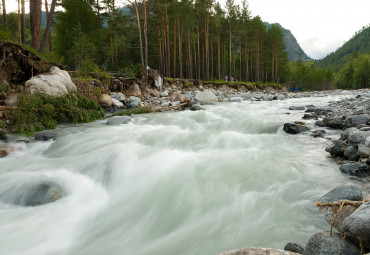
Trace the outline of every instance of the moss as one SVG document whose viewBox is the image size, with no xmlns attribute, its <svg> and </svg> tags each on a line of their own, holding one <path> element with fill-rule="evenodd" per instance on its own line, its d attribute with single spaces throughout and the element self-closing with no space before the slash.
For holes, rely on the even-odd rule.
<svg viewBox="0 0 370 255">
<path fill-rule="evenodd" d="M 74 92 L 62 97 L 52 97 L 45 94 L 36 94 L 32 95 L 27 93 L 23 93 L 18 96 L 18 104 L 17 108 L 10 110 L 8 114 L 9 123 L 7 125 L 7 129 L 14 133 L 20 133 L 28 135 L 32 135 L 36 132 L 46 129 L 54 129 L 60 123 L 86 123 L 104 117 L 104 112 L 98 103 L 87 98 L 78 92 Z"/>
<path fill-rule="evenodd" d="M 131 109 L 123 111 L 113 114 L 113 116 L 128 116 L 134 114 L 141 114 L 153 112 L 153 109 L 150 107 L 146 106 L 144 107 Z"/>
<path fill-rule="evenodd" d="M 185 87 L 188 87 L 192 85 L 190 81 L 186 80 L 184 80 L 183 83 Z"/>
</svg>

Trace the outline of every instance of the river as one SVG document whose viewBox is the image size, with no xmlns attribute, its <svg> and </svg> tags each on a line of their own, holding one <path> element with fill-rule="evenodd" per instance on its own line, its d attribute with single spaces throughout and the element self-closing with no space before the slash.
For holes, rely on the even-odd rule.
<svg viewBox="0 0 370 255">
<path fill-rule="evenodd" d="M 290 105 L 326 105 L 329 100 L 341 98 L 332 96 L 265 102 L 220 103 L 216 105 L 205 106 L 205 111 L 187 111 L 137 115 L 132 123 L 119 126 L 107 126 L 103 120 L 83 125 L 65 125 L 58 128 L 60 136 L 54 141 L 19 144 L 20 150 L 5 158 L 0 159 L 0 194 L 12 190 L 20 193 L 24 184 L 41 181 L 52 181 L 64 188 L 65 196 L 58 201 L 41 206 L 30 207 L 16 206 L 0 200 L 0 254 L 5 255 L 15 254 L 19 255 L 68 254 L 79 255 L 126 254 L 145 255 L 216 254 L 229 250 L 251 246 L 283 248 L 286 243 L 292 241 L 304 246 L 312 234 L 330 228 L 314 205 L 314 201 L 338 185 L 352 182 L 349 177 L 340 173 L 338 166 L 324 150 L 330 141 L 305 135 L 288 135 L 281 130 L 284 123 L 301 119 L 302 112 L 287 111 Z"/>
</svg>

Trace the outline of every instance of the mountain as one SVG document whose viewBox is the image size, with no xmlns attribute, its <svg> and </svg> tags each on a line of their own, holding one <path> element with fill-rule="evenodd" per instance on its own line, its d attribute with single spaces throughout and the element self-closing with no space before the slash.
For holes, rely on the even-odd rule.
<svg viewBox="0 0 370 255">
<path fill-rule="evenodd" d="M 296 39 L 290 30 L 286 29 L 279 24 L 280 23 L 274 23 L 274 24 L 279 26 L 284 36 L 284 40 L 288 54 L 288 59 L 291 61 L 296 61 L 300 59 L 301 60 L 305 62 L 308 61 L 312 61 L 302 49 L 298 43 Z M 272 25 L 272 24 L 265 22 L 264 21 L 264 24 L 268 30 Z"/>
<path fill-rule="evenodd" d="M 347 58 L 353 54 L 370 54 L 370 25 L 364 28 L 360 31 L 356 32 L 354 36 L 342 46 L 334 52 L 329 54 L 324 58 L 320 60 L 316 61 L 317 66 L 323 68 L 329 68 L 335 71 L 339 71 L 339 69 L 343 67 L 347 60 Z"/>
</svg>

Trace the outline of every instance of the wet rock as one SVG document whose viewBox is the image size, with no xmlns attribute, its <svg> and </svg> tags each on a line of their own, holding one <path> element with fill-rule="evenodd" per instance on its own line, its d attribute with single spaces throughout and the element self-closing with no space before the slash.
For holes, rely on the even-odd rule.
<svg viewBox="0 0 370 255">
<path fill-rule="evenodd" d="M 360 251 L 359 247 L 347 240 L 343 240 L 341 236 L 337 233 L 333 233 L 331 237 L 327 231 L 323 233 L 319 233 L 315 234 L 311 237 L 304 250 L 303 255 L 326 255 L 330 254 L 341 255 L 359 255 Z"/>
<path fill-rule="evenodd" d="M 290 105 L 289 110 L 305 110 L 305 107 L 303 106 L 291 106 Z"/>
<path fill-rule="evenodd" d="M 343 118 L 341 117 L 325 117 L 323 120 L 326 126 L 336 129 L 341 129 L 345 127 Z"/>
<path fill-rule="evenodd" d="M 42 205 L 56 201 L 62 198 L 64 194 L 64 192 L 61 187 L 57 184 L 53 182 L 43 182 L 45 183 L 41 183 L 34 185 L 30 185 L 30 186 L 26 188 L 26 192 L 20 197 L 16 200 L 15 199 L 15 204 L 19 205 L 30 206 L 35 206 Z"/>
<path fill-rule="evenodd" d="M 5 146 L 0 146 L 0 158 L 6 157 L 7 156 L 14 151 L 14 147 L 7 145 L 3 145 Z"/>
<path fill-rule="evenodd" d="M 359 144 L 358 148 L 358 152 L 357 152 L 360 157 L 365 158 L 369 157 L 370 155 L 370 148 L 362 144 Z"/>
<path fill-rule="evenodd" d="M 55 140 L 57 136 L 57 132 L 53 130 L 44 130 L 46 131 L 41 131 L 36 133 L 35 136 L 34 136 L 36 140 L 43 141 L 47 141 L 52 139 Z"/>
<path fill-rule="evenodd" d="M 133 96 L 136 97 L 142 96 L 140 95 L 142 94 L 140 89 L 138 85 L 136 83 L 134 84 L 127 90 L 125 94 L 126 94 L 127 97 Z"/>
<path fill-rule="evenodd" d="M 284 250 L 294 252 L 300 254 L 302 254 L 304 252 L 304 248 L 299 245 L 295 243 L 290 242 L 285 245 Z"/>
<path fill-rule="evenodd" d="M 317 115 L 313 114 L 303 114 L 305 115 L 301 118 L 306 119 L 316 119 L 319 117 Z"/>
<path fill-rule="evenodd" d="M 321 120 L 319 120 L 315 122 L 315 126 L 316 125 L 320 127 L 325 127 L 326 126 L 325 123 Z"/>
<path fill-rule="evenodd" d="M 340 170 L 344 173 L 357 176 L 362 177 L 368 176 L 367 167 L 366 163 L 356 162 L 352 163 L 347 163 L 340 166 Z"/>
<path fill-rule="evenodd" d="M 218 102 L 218 99 L 216 95 L 212 92 L 208 90 L 206 90 L 201 92 L 200 92 L 196 94 L 195 98 L 197 101 L 204 102 Z"/>
<path fill-rule="evenodd" d="M 239 97 L 231 97 L 230 100 L 230 102 L 242 102 L 243 100 L 243 98 Z"/>
<path fill-rule="evenodd" d="M 348 146 L 344 152 L 344 157 L 348 159 L 349 158 L 351 158 L 355 156 L 356 154 L 357 156 L 357 152 L 358 150 L 356 146 Z"/>
<path fill-rule="evenodd" d="M 359 131 L 355 128 L 349 128 L 345 129 L 341 134 L 341 138 L 340 139 L 344 141 L 348 139 L 349 135 L 354 132 L 355 132 Z"/>
<path fill-rule="evenodd" d="M 365 145 L 369 147 L 370 147 L 370 136 L 366 138 L 364 142 Z"/>
<path fill-rule="evenodd" d="M 251 247 L 249 248 L 242 249 L 231 251 L 226 252 L 219 254 L 222 255 L 295 255 L 300 253 L 289 252 L 291 251 L 286 251 L 278 249 L 268 248 Z"/>
<path fill-rule="evenodd" d="M 352 236 L 364 238 L 370 238 L 370 202 L 366 202 L 358 208 L 348 217 L 344 220 L 343 225 L 344 230 L 347 233 Z"/>
<path fill-rule="evenodd" d="M 116 106 L 111 105 L 113 106 L 104 108 L 104 112 L 109 115 L 110 114 L 114 114 L 118 112 L 121 112 L 122 110 L 123 109 Z"/>
<path fill-rule="evenodd" d="M 326 148 L 325 150 L 331 154 L 331 156 L 344 156 L 344 151 L 347 149 L 348 145 L 344 142 L 340 140 L 338 140 L 333 143 L 335 144 L 331 146 Z"/>
<path fill-rule="evenodd" d="M 325 215 L 325 220 L 336 229 L 341 233 L 344 233 L 343 223 L 345 219 L 353 213 L 356 209 L 356 207 L 349 205 L 344 205 L 338 214 L 338 212 L 333 212 L 332 208 L 329 207 L 326 212 Z"/>
<path fill-rule="evenodd" d="M 366 114 L 362 114 L 360 115 L 356 115 L 348 116 L 345 120 L 345 125 L 348 127 L 356 127 L 358 125 L 363 124 L 367 124 L 367 123 L 370 119 L 368 115 Z"/>
<path fill-rule="evenodd" d="M 26 90 L 32 94 L 39 93 L 43 93 L 47 94 L 51 96 L 62 96 L 67 94 L 71 91 L 78 91 L 70 76 L 68 72 L 60 69 L 55 66 L 51 68 L 49 73 L 43 74 L 38 75 L 33 77 L 25 83 Z"/>
<path fill-rule="evenodd" d="M 352 145 L 356 145 L 362 143 L 364 144 L 366 139 L 370 136 L 370 131 L 357 131 L 349 133 L 347 140 L 348 143 Z"/>
<path fill-rule="evenodd" d="M 107 120 L 107 125 L 118 125 L 125 124 L 129 123 L 131 119 L 129 118 L 131 117 L 125 116 L 116 116 L 118 117 L 113 117 Z"/>
<path fill-rule="evenodd" d="M 134 108 L 138 107 L 141 102 L 141 99 L 137 97 L 133 96 L 129 96 L 131 97 L 127 98 L 125 102 L 126 102 L 127 109 L 128 108 Z"/>
<path fill-rule="evenodd" d="M 326 131 L 322 129 L 320 130 L 314 130 L 311 134 L 311 136 L 316 137 L 323 137 L 324 134 L 326 134 Z"/>
<path fill-rule="evenodd" d="M 361 190 L 360 190 L 354 186 L 350 185 L 344 185 L 336 188 L 327 193 L 318 200 L 318 202 L 322 203 L 329 202 L 333 202 L 341 200 L 359 201 L 363 200 L 363 196 Z"/>
<path fill-rule="evenodd" d="M 190 108 L 191 111 L 196 111 L 203 110 L 205 109 L 201 107 L 201 106 L 197 104 L 193 104 Z"/>
<path fill-rule="evenodd" d="M 98 102 L 103 108 L 110 107 L 112 106 L 113 102 L 110 96 L 106 94 L 102 94 L 98 101 Z"/>
<path fill-rule="evenodd" d="M 303 125 L 299 125 L 292 123 L 285 123 L 283 129 L 286 133 L 294 134 L 298 134 L 310 130 L 309 128 Z"/>
</svg>

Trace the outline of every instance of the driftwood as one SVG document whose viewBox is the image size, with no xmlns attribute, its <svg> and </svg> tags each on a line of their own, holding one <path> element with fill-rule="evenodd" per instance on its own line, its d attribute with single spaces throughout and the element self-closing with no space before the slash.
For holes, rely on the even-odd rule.
<svg viewBox="0 0 370 255">
<path fill-rule="evenodd" d="M 370 201 L 369 199 L 365 199 L 361 201 L 359 201 L 341 200 L 333 202 L 329 202 L 321 203 L 317 201 L 315 203 L 316 206 L 319 207 L 319 211 L 321 211 L 326 208 L 330 207 L 333 209 L 334 209 L 340 208 L 346 205 L 350 205 L 355 207 L 357 208 L 366 202 Z"/>
</svg>

